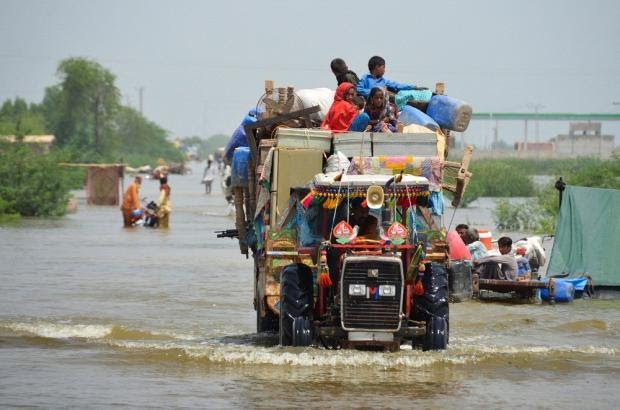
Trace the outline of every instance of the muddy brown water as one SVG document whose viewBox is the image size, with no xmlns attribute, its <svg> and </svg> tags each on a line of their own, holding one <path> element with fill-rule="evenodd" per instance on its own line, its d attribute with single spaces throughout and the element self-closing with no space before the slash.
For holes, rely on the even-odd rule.
<svg viewBox="0 0 620 410">
<path fill-rule="evenodd" d="M 57 220 L 28 220 L 0 227 L 0 407 L 59 408 L 522 408 L 616 408 L 620 392 L 620 302 L 616 300 L 577 300 L 571 304 L 533 305 L 473 301 L 451 305 L 451 343 L 445 352 L 423 352 L 406 348 L 397 353 L 323 350 L 319 348 L 280 348 L 271 334 L 255 334 L 255 314 L 252 307 L 252 261 L 240 255 L 235 240 L 215 238 L 214 231 L 234 227 L 218 184 L 209 197 L 199 183 L 202 167 L 196 164 L 192 175 L 170 177 L 173 211 L 170 230 L 124 229 L 118 208 L 85 206 L 83 191 L 77 191 L 79 211 Z M 470 208 L 458 211 L 453 223 L 466 222 L 492 229 L 491 201 L 480 200 Z M 156 198 L 157 182 L 146 180 L 140 196 Z M 446 225 L 452 215 L 448 208 Z"/>
</svg>

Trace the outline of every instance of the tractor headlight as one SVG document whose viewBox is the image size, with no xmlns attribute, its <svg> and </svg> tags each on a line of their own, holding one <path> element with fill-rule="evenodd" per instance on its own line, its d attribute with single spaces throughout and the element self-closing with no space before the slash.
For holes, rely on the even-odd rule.
<svg viewBox="0 0 620 410">
<path fill-rule="evenodd" d="M 396 296 L 396 289 L 395 285 L 380 285 L 379 290 L 379 295 L 382 297 L 392 297 Z"/>
<path fill-rule="evenodd" d="M 349 295 L 352 296 L 366 296 L 366 286 L 362 284 L 349 284 Z"/>
</svg>

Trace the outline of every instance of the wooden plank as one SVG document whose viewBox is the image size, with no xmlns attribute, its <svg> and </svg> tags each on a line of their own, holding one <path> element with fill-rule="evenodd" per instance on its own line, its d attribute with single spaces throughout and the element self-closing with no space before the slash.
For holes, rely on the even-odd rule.
<svg viewBox="0 0 620 410">
<path fill-rule="evenodd" d="M 528 294 L 532 295 L 534 290 L 539 289 L 548 289 L 549 293 L 549 301 L 552 305 L 554 302 L 555 290 L 555 284 L 552 278 L 548 282 L 536 280 L 516 281 L 492 279 L 479 279 L 477 273 L 473 275 L 474 292 L 476 296 L 479 296 L 479 290 L 488 290 L 500 293 L 506 293 L 513 292 L 521 294 Z"/>
</svg>

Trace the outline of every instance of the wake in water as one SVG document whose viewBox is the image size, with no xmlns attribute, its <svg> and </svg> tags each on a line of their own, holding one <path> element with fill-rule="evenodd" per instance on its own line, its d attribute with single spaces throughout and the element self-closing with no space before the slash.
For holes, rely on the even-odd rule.
<svg viewBox="0 0 620 410">
<path fill-rule="evenodd" d="M 296 348 L 277 346 L 277 335 L 267 333 L 236 335 L 210 339 L 203 339 L 186 335 L 170 334 L 134 329 L 112 324 L 81 324 L 68 321 L 54 322 L 37 320 L 30 322 L 0 322 L 0 339 L 5 346 L 36 340 L 49 346 L 54 344 L 50 342 L 97 345 L 113 348 L 133 357 L 168 361 L 229 364 L 234 365 L 319 366 L 327 368 L 334 367 L 367 367 L 388 369 L 407 368 L 421 368 L 439 364 L 456 365 L 494 363 L 528 363 L 533 366 L 551 361 L 560 362 L 599 360 L 603 357 L 613 361 L 620 351 L 617 347 L 565 345 L 553 346 L 516 345 L 510 346 L 493 345 L 491 336 L 460 338 L 456 336 L 452 338 L 448 350 L 440 352 L 422 352 L 405 345 L 399 353 L 372 352 L 349 350 L 326 350 L 318 347 Z"/>
</svg>

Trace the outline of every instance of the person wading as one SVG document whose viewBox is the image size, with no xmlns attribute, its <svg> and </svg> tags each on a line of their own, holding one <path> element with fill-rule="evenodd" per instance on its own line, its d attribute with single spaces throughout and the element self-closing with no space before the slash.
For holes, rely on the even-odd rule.
<svg viewBox="0 0 620 410">
<path fill-rule="evenodd" d="M 141 186 L 142 179 L 140 176 L 136 176 L 133 183 L 129 185 L 124 195 L 123 200 L 121 207 L 121 211 L 123 216 L 124 227 L 131 227 L 133 223 L 136 219 L 132 216 L 132 212 L 141 208 L 140 202 L 138 194 Z"/>
<path fill-rule="evenodd" d="M 160 177 L 160 193 L 158 201 L 159 211 L 158 209 L 159 227 L 162 228 L 169 228 L 169 219 L 171 211 L 170 202 L 170 187 L 167 183 L 167 176 Z"/>
</svg>

